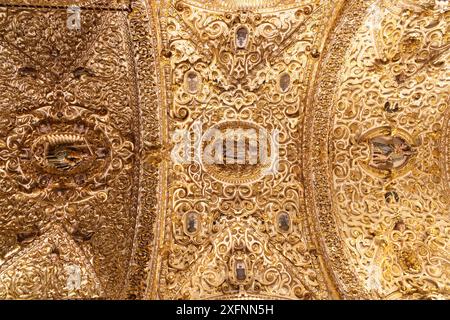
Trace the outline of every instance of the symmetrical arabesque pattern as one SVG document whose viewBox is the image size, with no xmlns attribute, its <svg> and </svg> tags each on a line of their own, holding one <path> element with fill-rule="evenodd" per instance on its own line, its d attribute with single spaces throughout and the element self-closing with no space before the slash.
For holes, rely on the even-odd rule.
<svg viewBox="0 0 450 320">
<path fill-rule="evenodd" d="M 147 209 L 147 215 L 152 213 L 150 205 L 156 189 L 154 169 L 141 179 L 143 185 L 148 184 L 151 194 L 144 205 L 138 203 L 138 180 L 144 173 L 140 171 L 140 134 L 153 139 L 157 137 L 153 104 L 145 107 L 146 99 L 156 104 L 155 99 L 137 85 L 137 80 L 152 81 L 141 62 L 139 75 L 135 75 L 135 52 L 143 42 L 136 31 L 130 39 L 130 28 L 140 28 L 135 24 L 129 27 L 128 11 L 112 5 L 112 10 L 81 10 L 81 30 L 68 29 L 67 22 L 70 12 L 60 8 L 42 8 L 0 7 L 0 94 L 0 141 L 0 298 L 120 297 L 127 276 L 133 278 L 133 270 L 129 270 L 138 205 Z M 81 278 L 78 286 L 71 286 L 68 281 L 78 274 Z M 133 13 L 148 12 L 142 2 Z M 139 261 L 142 257 L 132 260 L 143 268 L 148 259 Z M 148 233 L 139 232 L 142 241 L 149 241 Z M 146 29 L 148 22 L 143 19 L 138 22 Z M 139 121 L 141 114 L 146 114 L 146 121 Z M 141 106 L 138 110 L 138 89 Z M 139 217 L 145 223 L 149 218 Z M 152 51 L 151 45 L 144 50 Z M 153 93 L 157 91 L 148 86 Z"/>
<path fill-rule="evenodd" d="M 372 4 L 362 1 L 356 1 L 349 5 L 330 40 L 330 47 L 324 60 L 316 84 L 310 131 L 311 142 L 306 151 L 311 160 L 306 167 L 309 173 L 307 195 L 314 199 L 311 211 L 317 215 L 317 226 L 324 242 L 324 249 L 329 256 L 328 265 L 345 297 L 362 297 L 399 299 L 448 298 L 449 291 L 448 230 L 449 223 L 448 181 L 445 177 L 445 169 L 448 165 L 448 93 L 448 33 L 449 11 L 436 1 L 377 1 Z"/>
<path fill-rule="evenodd" d="M 381 1 L 374 4 L 352 43 L 347 55 L 336 97 L 334 122 L 330 138 L 330 147 L 337 220 L 343 225 L 341 234 L 357 271 L 367 288 L 380 297 L 393 298 L 421 298 L 445 295 L 449 288 L 449 263 L 448 212 L 449 200 L 443 173 L 444 153 L 440 152 L 440 143 L 446 143 L 444 124 L 449 98 L 450 75 L 447 62 L 449 58 L 450 38 L 448 33 L 450 14 L 440 12 L 439 8 L 420 6 L 412 1 L 386 2 Z"/>
<path fill-rule="evenodd" d="M 159 298 L 205 298 L 258 296 L 288 298 L 315 299 L 328 297 L 327 290 L 315 252 L 315 247 L 309 239 L 307 219 L 305 215 L 299 147 L 302 137 L 300 129 L 305 107 L 303 103 L 313 67 L 317 61 L 318 51 L 332 8 L 317 1 L 273 13 L 239 11 L 232 13 L 218 11 L 212 12 L 180 1 L 165 4 L 161 16 L 163 44 L 167 56 L 168 102 L 168 127 L 171 134 L 184 130 L 207 132 L 212 127 L 220 131 L 236 127 L 280 132 L 278 173 L 261 175 L 263 163 L 235 165 L 226 163 L 222 165 L 208 165 L 201 157 L 183 165 L 173 163 L 169 169 L 168 197 L 160 276 L 157 292 Z"/>
<path fill-rule="evenodd" d="M 449 100 L 449 9 L 444 0 L 362 0 L 340 1 L 316 0 L 178 0 L 74 0 L 0 0 L 0 299 L 73 298 L 179 299 L 254 298 L 293 299 L 394 299 L 449 298 Z M 254 160 L 240 163 L 241 152 L 231 156 L 220 141 L 212 155 L 203 134 L 215 141 L 231 137 L 232 143 L 249 143 L 244 155 Z M 180 145 L 186 134 L 195 140 L 187 149 Z M 68 25 L 68 17 L 80 16 L 81 24 Z M 269 161 L 263 160 L 260 151 L 268 147 Z"/>
</svg>

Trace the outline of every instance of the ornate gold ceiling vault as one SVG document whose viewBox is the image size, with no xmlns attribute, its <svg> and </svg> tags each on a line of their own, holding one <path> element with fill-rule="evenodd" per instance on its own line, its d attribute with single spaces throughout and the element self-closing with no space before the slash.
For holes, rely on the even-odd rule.
<svg viewBox="0 0 450 320">
<path fill-rule="evenodd" d="M 13 299 L 121 298 L 132 299 L 408 299 L 449 297 L 449 93 L 449 12 L 442 0 L 325 1 L 321 0 L 132 1 L 0 0 L 0 221 L 0 298 Z M 230 156 L 223 139 L 249 144 L 249 149 Z M 186 149 L 179 147 L 186 135 L 198 139 Z M 207 139 L 219 141 L 213 154 Z M 252 160 L 240 162 L 242 154 Z"/>
<path fill-rule="evenodd" d="M 328 281 L 305 214 L 299 150 L 302 141 L 298 129 L 302 122 L 308 85 L 329 25 L 329 20 L 338 10 L 330 4 L 317 1 L 304 1 L 284 10 L 221 11 L 202 8 L 187 1 L 163 1 L 158 8 L 163 55 L 162 68 L 165 72 L 168 115 L 167 126 L 170 134 L 182 130 L 193 130 L 198 124 L 203 132 L 217 124 L 218 128 L 232 128 L 235 123 L 254 123 L 268 129 L 279 129 L 285 137 L 281 149 L 280 165 L 282 172 L 264 177 L 259 176 L 257 171 L 229 166 L 205 166 L 200 159 L 184 166 L 168 161 L 168 193 L 166 209 L 161 218 L 165 225 L 157 255 L 159 279 L 151 293 L 154 298 L 226 298 L 265 297 L 315 299 L 332 297 L 332 284 Z"/>
<path fill-rule="evenodd" d="M 310 208 L 316 215 L 317 223 L 328 258 L 328 263 L 344 296 L 400 299 L 448 298 L 449 290 L 448 230 L 449 214 L 448 181 L 445 177 L 445 169 L 448 164 L 448 151 L 441 146 L 448 145 L 448 106 L 449 98 L 448 45 L 449 11 L 433 1 L 377 1 L 371 4 L 361 0 L 349 3 L 336 30 L 331 36 L 328 52 L 324 57 L 311 100 L 313 121 L 309 127 L 311 142 L 305 151 L 309 173 L 307 190 L 314 200 Z"/>
<path fill-rule="evenodd" d="M 131 14 L 128 1 L 81 1 L 69 3 L 81 6 L 68 9 L 66 1 L 29 1 L 12 1 L 0 8 L 0 93 L 0 107 L 2 111 L 0 131 L 0 274 L 1 280 L 0 297 L 13 299 L 46 298 L 143 298 L 147 274 L 145 270 L 151 256 L 152 227 L 157 201 L 156 196 L 158 173 L 155 168 L 144 168 L 141 157 L 159 144 L 158 99 L 156 95 L 155 48 L 147 4 L 143 1 L 133 1 Z M 67 23 L 78 17 L 80 24 Z"/>
</svg>

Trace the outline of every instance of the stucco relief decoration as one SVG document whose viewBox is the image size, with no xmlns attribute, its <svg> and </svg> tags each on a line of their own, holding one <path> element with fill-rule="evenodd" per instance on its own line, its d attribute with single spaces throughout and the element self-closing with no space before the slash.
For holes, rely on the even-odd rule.
<svg viewBox="0 0 450 320">
<path fill-rule="evenodd" d="M 0 0 L 0 299 L 448 299 L 450 293 L 449 224 L 449 96 L 450 8 L 447 0 L 113 0 Z"/>
</svg>

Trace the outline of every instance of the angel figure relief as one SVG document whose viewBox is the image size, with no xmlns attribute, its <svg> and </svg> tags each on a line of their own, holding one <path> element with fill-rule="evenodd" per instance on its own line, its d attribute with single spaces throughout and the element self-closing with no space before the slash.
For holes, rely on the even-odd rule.
<svg viewBox="0 0 450 320">
<path fill-rule="evenodd" d="M 389 171 L 403 167 L 414 154 L 415 153 L 413 149 L 406 141 L 399 137 L 393 136 L 380 136 L 374 138 L 371 140 L 372 156 L 370 164 L 373 167 L 382 170 L 389 170 Z"/>
</svg>

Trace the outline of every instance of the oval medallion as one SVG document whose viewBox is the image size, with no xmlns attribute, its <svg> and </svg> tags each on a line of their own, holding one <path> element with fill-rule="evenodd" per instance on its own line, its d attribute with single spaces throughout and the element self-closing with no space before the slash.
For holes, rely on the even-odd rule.
<svg viewBox="0 0 450 320">
<path fill-rule="evenodd" d="M 201 159 L 204 169 L 216 179 L 224 183 L 237 184 L 248 183 L 256 181 L 260 179 L 272 169 L 278 158 L 278 150 L 274 141 L 273 133 L 270 133 L 259 125 L 250 122 L 236 121 L 230 121 L 217 124 L 208 130 L 202 137 Z"/>
</svg>

